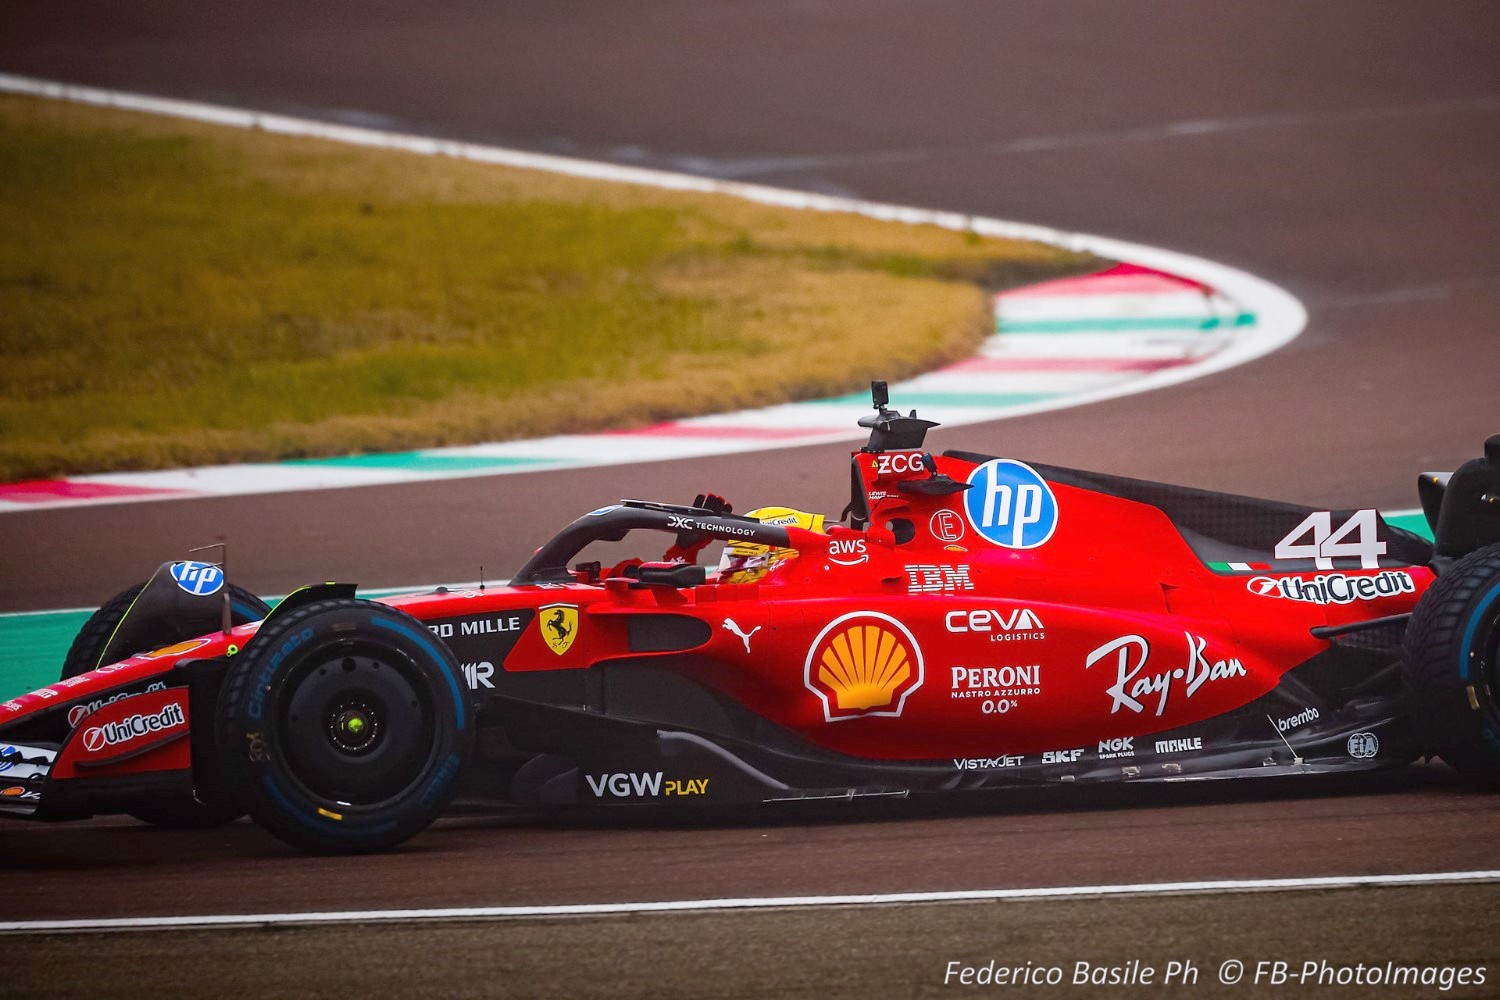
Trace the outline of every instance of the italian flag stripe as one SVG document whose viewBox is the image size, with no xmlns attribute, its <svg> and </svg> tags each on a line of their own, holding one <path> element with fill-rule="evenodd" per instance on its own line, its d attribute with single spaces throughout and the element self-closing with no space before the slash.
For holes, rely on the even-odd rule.
<svg viewBox="0 0 1500 1000">
<path fill-rule="evenodd" d="M 1271 565 L 1266 563 L 1224 562 L 1210 562 L 1209 566 L 1216 571 L 1225 572 L 1237 572 L 1268 571 L 1272 569 Z"/>
</svg>

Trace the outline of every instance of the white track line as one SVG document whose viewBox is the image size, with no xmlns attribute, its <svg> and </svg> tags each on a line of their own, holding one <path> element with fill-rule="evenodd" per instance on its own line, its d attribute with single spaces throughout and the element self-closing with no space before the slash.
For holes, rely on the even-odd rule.
<svg viewBox="0 0 1500 1000">
<path fill-rule="evenodd" d="M 734 898 L 625 903 L 468 907 L 416 909 L 25 921 L 0 922 L 0 935 L 70 932 L 104 932 L 342 924 L 443 921 L 639 914 L 669 912 L 699 912 L 976 901 L 1005 901 L 1113 897 L 1145 897 L 1196 894 L 1300 891 L 1422 885 L 1500 883 L 1500 870 L 1481 871 L 1245 880 L 1193 881 L 1162 883 L 848 895 Z"/>
</svg>

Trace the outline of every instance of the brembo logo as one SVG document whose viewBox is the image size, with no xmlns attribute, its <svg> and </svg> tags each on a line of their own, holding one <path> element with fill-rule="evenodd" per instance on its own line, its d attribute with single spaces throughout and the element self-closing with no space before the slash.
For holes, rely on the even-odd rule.
<svg viewBox="0 0 1500 1000">
<path fill-rule="evenodd" d="M 185 724 L 185 719 L 181 704 L 167 704 L 158 713 L 133 715 L 119 721 L 88 729 L 83 733 L 83 745 L 88 752 L 96 752 L 104 748 L 124 744 L 143 736 L 167 731 Z"/>
<path fill-rule="evenodd" d="M 1289 718 L 1274 720 L 1279 732 L 1285 733 L 1320 719 L 1320 711 L 1315 708 L 1309 708 L 1304 711 Z"/>
<path fill-rule="evenodd" d="M 1310 578 L 1257 576 L 1247 581 L 1247 589 L 1253 594 L 1322 605 L 1346 605 L 1358 600 L 1371 600 L 1417 591 L 1411 574 L 1403 571 L 1387 570 L 1375 574 L 1354 576 L 1337 573 L 1315 576 Z"/>
</svg>

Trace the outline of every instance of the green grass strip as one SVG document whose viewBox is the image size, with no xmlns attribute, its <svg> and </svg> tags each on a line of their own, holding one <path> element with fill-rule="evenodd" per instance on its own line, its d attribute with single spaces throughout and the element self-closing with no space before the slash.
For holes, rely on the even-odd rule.
<svg viewBox="0 0 1500 1000">
<path fill-rule="evenodd" d="M 1043 320 L 998 321 L 997 326 L 1000 333 L 1055 333 L 1059 334 L 1164 330 L 1190 330 L 1209 331 L 1228 328 L 1240 328 L 1255 325 L 1255 314 L 1243 312 L 1231 317 L 1138 317 Z"/>
<path fill-rule="evenodd" d="M 287 464 L 369 469 L 399 469 L 417 472 L 433 472 L 480 471 L 519 466 L 551 464 L 553 460 L 541 458 L 434 454 L 425 452 L 393 452 L 311 459 L 293 460 Z"/>
<path fill-rule="evenodd" d="M 1010 393 L 956 392 L 902 392 L 899 401 L 902 407 L 968 406 L 973 407 L 1004 407 L 1022 405 L 1055 398 L 1061 393 L 1053 392 L 1014 392 Z M 860 405 L 868 407 L 870 399 L 869 394 L 865 392 L 817 400 L 821 404 Z"/>
</svg>

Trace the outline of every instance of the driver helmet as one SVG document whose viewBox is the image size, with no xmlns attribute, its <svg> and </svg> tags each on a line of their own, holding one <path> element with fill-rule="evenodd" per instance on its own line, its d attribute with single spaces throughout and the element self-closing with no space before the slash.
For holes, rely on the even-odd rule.
<svg viewBox="0 0 1500 1000">
<path fill-rule="evenodd" d="M 797 550 L 790 548 L 779 548 L 746 541 L 734 541 L 726 545 L 719 563 L 719 579 L 721 583 L 740 584 L 757 582 L 775 566 L 797 556 Z M 754 518 L 767 525 L 794 527 L 820 532 L 824 531 L 825 515 L 801 511 L 781 506 L 767 506 L 749 512 L 747 516 Z"/>
</svg>

